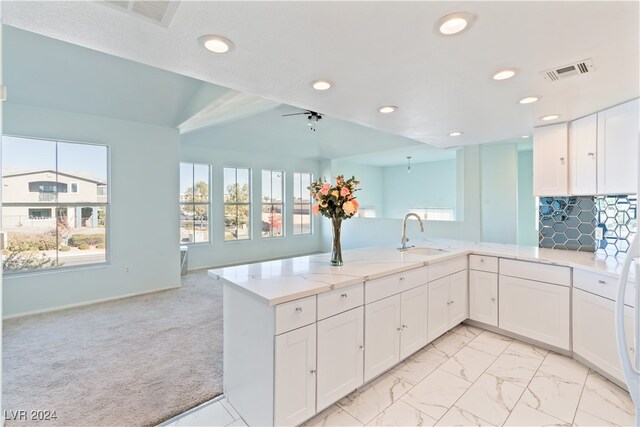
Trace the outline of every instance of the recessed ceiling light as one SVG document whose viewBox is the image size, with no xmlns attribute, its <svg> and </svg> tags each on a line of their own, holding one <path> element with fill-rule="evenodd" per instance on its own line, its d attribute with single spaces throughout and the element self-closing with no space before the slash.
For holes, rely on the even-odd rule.
<svg viewBox="0 0 640 427">
<path fill-rule="evenodd" d="M 539 100 L 539 97 L 535 96 L 529 96 L 525 97 L 520 100 L 519 101 L 520 104 L 528 104 L 533 103 Z"/>
<path fill-rule="evenodd" d="M 332 87 L 332 83 L 326 80 L 317 80 L 312 83 L 312 87 L 317 90 L 322 91 L 330 89 Z"/>
<path fill-rule="evenodd" d="M 541 120 L 546 121 L 554 120 L 560 117 L 558 116 L 560 115 L 552 114 L 554 115 L 549 115 L 541 117 Z"/>
<path fill-rule="evenodd" d="M 392 105 L 387 105 L 379 108 L 379 112 L 384 114 L 388 114 L 394 112 L 399 107 Z"/>
<path fill-rule="evenodd" d="M 449 132 L 449 136 L 456 137 L 456 136 L 460 136 L 464 133 L 459 131 L 455 131 L 450 133 Z"/>
<path fill-rule="evenodd" d="M 436 26 L 438 32 L 444 35 L 451 35 L 458 34 L 467 29 L 468 29 L 472 22 L 474 17 L 472 14 L 465 12 L 458 12 L 451 14 L 447 15 L 441 18 L 437 21 Z"/>
<path fill-rule="evenodd" d="M 199 42 L 203 45 L 203 47 L 212 52 L 218 54 L 222 54 L 227 53 L 234 48 L 234 44 L 228 39 L 224 37 L 216 35 L 207 35 L 199 38 Z"/>
<path fill-rule="evenodd" d="M 514 69 L 504 69 L 497 72 L 493 75 L 493 79 L 496 80 L 505 80 L 511 78 L 515 75 L 517 71 Z"/>
<path fill-rule="evenodd" d="M 526 139 L 530 137 L 530 135 L 522 135 L 521 137 L 522 139 Z"/>
</svg>

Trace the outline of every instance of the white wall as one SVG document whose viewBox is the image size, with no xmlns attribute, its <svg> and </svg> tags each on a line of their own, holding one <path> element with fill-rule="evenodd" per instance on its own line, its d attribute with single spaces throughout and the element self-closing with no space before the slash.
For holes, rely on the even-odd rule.
<svg viewBox="0 0 640 427">
<path fill-rule="evenodd" d="M 356 194 L 359 203 L 362 208 L 374 208 L 377 217 L 384 217 L 384 203 L 386 199 L 382 197 L 386 195 L 383 190 L 384 181 L 383 180 L 383 174 L 384 168 L 376 166 L 366 165 L 354 163 L 342 160 L 333 160 L 331 168 L 331 175 L 324 177 L 332 183 L 337 175 L 345 175 L 345 179 L 354 176 L 362 182 Z"/>
<path fill-rule="evenodd" d="M 178 236 L 179 232 L 177 196 L 179 192 L 178 166 L 179 162 L 179 134 L 175 129 L 101 117 L 33 107 L 4 102 L 4 132 L 13 135 L 105 144 L 110 147 L 110 200 L 108 249 L 111 263 L 99 266 L 8 275 L 4 275 L 3 314 L 8 316 L 179 286 L 180 282 Z"/>
<path fill-rule="evenodd" d="M 321 241 L 320 218 L 314 216 L 314 233 L 310 235 L 293 235 L 290 202 L 293 198 L 293 172 L 311 172 L 315 179 L 322 175 L 319 162 L 315 160 L 308 160 L 278 155 L 257 155 L 248 152 L 214 149 L 188 143 L 193 142 L 203 143 L 199 139 L 203 135 L 194 133 L 183 135 L 180 153 L 181 161 L 188 162 L 206 163 L 212 165 L 212 209 L 210 223 L 211 242 L 193 244 L 189 245 L 189 269 L 230 265 L 318 252 L 322 245 Z M 252 240 L 238 241 L 224 241 L 223 169 L 227 166 L 252 168 Z M 285 207 L 285 237 L 263 238 L 261 234 L 261 169 L 283 170 L 285 174 L 285 200 L 289 202 Z"/>
<path fill-rule="evenodd" d="M 482 199 L 482 240 L 487 242 L 516 243 L 517 239 L 517 196 L 518 174 L 518 154 L 516 144 L 494 144 L 481 146 L 481 174 L 480 178 Z"/>
</svg>

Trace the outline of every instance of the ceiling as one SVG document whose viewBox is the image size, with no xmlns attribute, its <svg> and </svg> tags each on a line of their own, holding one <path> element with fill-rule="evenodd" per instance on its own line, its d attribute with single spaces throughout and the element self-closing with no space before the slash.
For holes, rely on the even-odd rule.
<svg viewBox="0 0 640 427">
<path fill-rule="evenodd" d="M 167 28 L 92 2 L 42 2 L 2 1 L 2 21 L 7 24 L 167 70 L 339 118 L 442 147 L 514 139 L 543 123 L 538 118 L 547 114 L 560 114 L 559 122 L 573 119 L 639 96 L 639 3 L 610 1 L 498 2 L 181 2 Z M 433 30 L 438 18 L 456 11 L 468 11 L 477 17 L 469 30 L 457 36 L 442 37 Z M 591 57 L 597 70 L 593 73 L 551 83 L 544 81 L 539 72 Z M 204 34 L 220 34 L 234 41 L 236 49 L 226 55 L 214 55 L 201 48 L 196 40 Z M 503 66 L 521 70 L 515 78 L 497 83 L 490 75 Z M 310 82 L 321 77 L 333 81 L 335 86 L 325 93 L 311 90 Z M 540 102 L 530 105 L 518 105 L 517 100 L 527 95 L 541 95 Z M 381 115 L 376 108 L 389 103 L 401 107 L 394 114 Z M 447 134 L 457 129 L 465 133 L 454 139 Z"/>
</svg>

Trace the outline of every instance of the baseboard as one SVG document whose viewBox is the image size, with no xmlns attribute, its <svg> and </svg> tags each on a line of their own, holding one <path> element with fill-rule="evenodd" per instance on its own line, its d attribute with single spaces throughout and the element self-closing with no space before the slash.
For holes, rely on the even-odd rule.
<svg viewBox="0 0 640 427">
<path fill-rule="evenodd" d="M 15 314 L 1 317 L 4 320 L 8 320 L 40 314 L 48 313 L 80 307 L 123 299 L 136 296 L 140 296 L 173 289 L 177 289 L 182 286 L 178 285 L 141 292 L 126 294 L 100 299 L 65 305 L 44 309 Z"/>
</svg>

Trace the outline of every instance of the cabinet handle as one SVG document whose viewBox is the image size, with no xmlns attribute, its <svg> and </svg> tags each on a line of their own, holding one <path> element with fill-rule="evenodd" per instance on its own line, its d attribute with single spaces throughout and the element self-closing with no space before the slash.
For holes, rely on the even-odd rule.
<svg viewBox="0 0 640 427">
<path fill-rule="evenodd" d="M 300 307 L 296 307 L 295 310 L 296 312 L 301 313 L 303 311 L 302 307 L 298 306 Z"/>
<path fill-rule="evenodd" d="M 360 345 L 359 348 L 364 351 L 365 349 L 364 345 Z"/>
<path fill-rule="evenodd" d="M 402 325 L 402 329 L 406 329 L 409 327 L 406 325 Z"/>
<path fill-rule="evenodd" d="M 341 293 L 341 298 L 347 298 L 348 297 L 347 293 L 343 293 L 342 295 Z"/>
<path fill-rule="evenodd" d="M 606 281 L 602 280 L 598 280 L 598 283 L 602 285 L 605 285 L 606 283 Z"/>
<path fill-rule="evenodd" d="M 587 152 L 588 156 L 593 156 L 596 154 L 592 152 L 588 152 L 588 154 Z"/>
<path fill-rule="evenodd" d="M 311 369 L 310 372 L 312 375 L 316 375 L 317 371 L 315 369 Z"/>
</svg>

